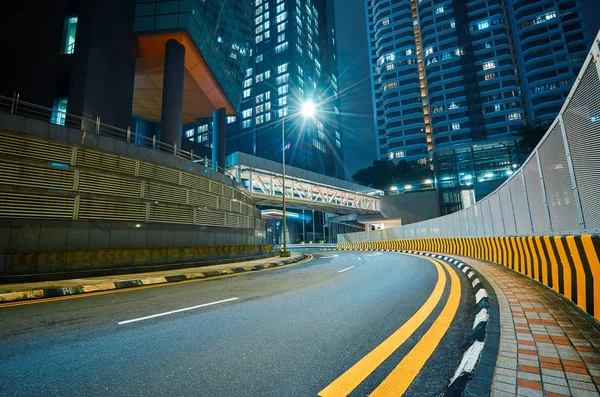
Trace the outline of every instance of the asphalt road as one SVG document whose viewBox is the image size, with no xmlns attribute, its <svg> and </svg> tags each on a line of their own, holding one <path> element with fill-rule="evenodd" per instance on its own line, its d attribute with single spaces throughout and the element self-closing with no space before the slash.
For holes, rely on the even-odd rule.
<svg viewBox="0 0 600 397">
<path fill-rule="evenodd" d="M 187 282 L 79 298 L 0 308 L 0 396 L 65 395 L 298 396 L 369 395 L 383 383 L 399 364 L 412 366 L 421 359 L 414 348 L 450 306 L 458 284 L 461 288 L 456 301 L 460 303 L 449 328 L 439 335 L 439 344 L 413 380 L 407 375 L 400 375 L 409 385 L 406 396 L 434 396 L 441 392 L 459 363 L 463 352 L 462 346 L 473 322 L 473 297 L 465 277 L 425 258 L 389 253 L 315 251 L 315 259 L 291 267 L 212 280 Z M 398 348 L 390 349 L 376 366 L 370 353 L 392 335 L 414 323 L 413 314 L 432 301 L 431 294 L 438 289 L 441 298 L 433 302 L 431 314 Z M 373 366 L 361 377 L 345 375 L 357 384 L 344 392 L 331 392 L 339 378 L 355 365 Z"/>
</svg>

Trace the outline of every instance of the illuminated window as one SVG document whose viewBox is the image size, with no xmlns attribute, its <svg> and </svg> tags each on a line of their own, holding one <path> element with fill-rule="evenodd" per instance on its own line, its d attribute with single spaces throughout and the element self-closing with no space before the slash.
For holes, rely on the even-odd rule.
<svg viewBox="0 0 600 397">
<path fill-rule="evenodd" d="M 390 21 L 389 18 L 387 18 L 383 20 L 382 23 L 384 25 L 388 25 Z"/>
<path fill-rule="evenodd" d="M 277 15 L 276 19 L 276 23 L 278 23 L 278 24 L 286 20 L 287 18 L 287 11 L 282 13 L 278 15 Z"/>
<path fill-rule="evenodd" d="M 490 61 L 483 64 L 483 70 L 487 70 L 491 69 L 496 68 L 496 62 L 494 61 Z"/>
<path fill-rule="evenodd" d="M 288 49 L 288 42 L 285 42 L 275 47 L 275 53 L 277 54 Z"/>
<path fill-rule="evenodd" d="M 67 106 L 67 98 L 62 98 L 60 99 L 55 99 L 53 105 L 53 109 L 51 117 L 51 123 L 64 126 L 65 125 Z"/>
<path fill-rule="evenodd" d="M 459 130 L 460 128 L 460 123 L 456 122 L 454 124 L 453 122 L 451 126 L 452 130 Z"/>
<path fill-rule="evenodd" d="M 289 75 L 287 72 L 286 74 L 279 76 L 276 79 L 276 84 L 278 85 L 286 83 L 289 81 Z"/>
<path fill-rule="evenodd" d="M 288 86 L 287 84 L 279 87 L 278 88 L 278 95 L 280 96 L 284 95 L 288 93 Z"/>
<path fill-rule="evenodd" d="M 61 53 L 64 54 L 74 54 L 76 36 L 78 17 L 70 17 L 65 19 L 63 34 L 62 46 Z"/>
</svg>

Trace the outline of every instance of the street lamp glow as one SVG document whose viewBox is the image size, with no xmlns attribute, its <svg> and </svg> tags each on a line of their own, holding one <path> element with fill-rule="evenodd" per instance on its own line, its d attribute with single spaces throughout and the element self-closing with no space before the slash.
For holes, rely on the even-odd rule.
<svg viewBox="0 0 600 397">
<path fill-rule="evenodd" d="M 393 191 L 397 191 L 398 189 L 398 187 L 396 186 L 392 186 L 390 189 Z"/>
<path fill-rule="evenodd" d="M 310 99 L 305 102 L 302 105 L 301 113 L 302 113 L 304 117 L 308 118 L 313 117 L 316 111 L 316 107 L 312 100 L 311 101 Z"/>
<path fill-rule="evenodd" d="M 405 185 L 404 188 L 405 190 L 409 190 L 412 189 L 413 186 L 411 185 Z"/>
<path fill-rule="evenodd" d="M 433 180 L 431 179 L 428 179 L 424 180 L 424 183 L 427 184 L 432 184 L 433 182 Z"/>
</svg>

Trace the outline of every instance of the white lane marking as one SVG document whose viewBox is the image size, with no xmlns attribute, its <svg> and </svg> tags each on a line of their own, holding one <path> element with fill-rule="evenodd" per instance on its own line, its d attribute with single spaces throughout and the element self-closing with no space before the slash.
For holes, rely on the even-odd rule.
<svg viewBox="0 0 600 397">
<path fill-rule="evenodd" d="M 351 269 L 355 267 L 356 266 L 352 266 L 350 267 L 349 267 L 345 269 L 338 271 L 338 273 L 341 273 Z"/>
<path fill-rule="evenodd" d="M 118 322 L 118 325 L 121 325 L 141 321 L 149 319 L 168 315 L 187 311 L 209 306 L 227 302 L 232 301 L 239 299 L 239 298 L 236 297 L 214 302 L 199 305 L 191 307 L 179 309 L 162 313 L 152 315 L 124 321 Z"/>
<path fill-rule="evenodd" d="M 375 256 L 382 255 L 382 253 L 378 252 L 378 253 L 366 255 L 367 256 Z"/>
<path fill-rule="evenodd" d="M 335 258 L 339 256 L 340 255 L 333 255 L 331 256 L 327 256 L 317 257 L 321 259 L 326 259 Z"/>
</svg>

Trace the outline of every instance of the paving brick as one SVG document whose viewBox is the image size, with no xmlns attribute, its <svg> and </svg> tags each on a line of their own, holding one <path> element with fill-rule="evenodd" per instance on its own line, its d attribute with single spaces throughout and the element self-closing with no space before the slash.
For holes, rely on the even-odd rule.
<svg viewBox="0 0 600 397">
<path fill-rule="evenodd" d="M 578 374 L 585 375 L 588 373 L 586 369 L 584 368 L 577 367 L 573 367 L 566 365 L 564 367 L 565 372 L 570 373 L 574 373 Z"/>
<path fill-rule="evenodd" d="M 492 390 L 505 392 L 510 393 L 514 396 L 516 392 L 516 382 L 515 384 L 511 384 L 505 383 L 498 381 L 493 381 L 491 387 Z"/>
<path fill-rule="evenodd" d="M 544 395 L 543 391 L 535 389 L 530 388 L 518 387 L 517 391 L 517 395 L 519 396 L 528 397 L 543 397 Z"/>
<path fill-rule="evenodd" d="M 527 372 L 536 374 L 540 374 L 540 370 L 537 366 L 519 365 L 518 366 L 518 370 L 523 372 Z"/>
<path fill-rule="evenodd" d="M 547 397 L 549 394 L 547 393 L 554 393 L 560 395 L 565 395 L 569 396 L 570 394 L 570 389 L 566 386 L 562 386 L 551 384 L 544 384 L 543 387 L 546 392 Z"/>
<path fill-rule="evenodd" d="M 585 390 L 597 391 L 596 386 L 592 383 L 585 382 L 574 380 L 570 380 L 569 378 L 568 382 L 570 387 Z"/>
<path fill-rule="evenodd" d="M 577 389 L 571 388 L 571 396 L 576 397 L 598 397 L 599 393 L 597 391 L 593 391 Z"/>
<path fill-rule="evenodd" d="M 542 385 L 540 382 L 532 381 L 524 379 L 518 379 L 516 384 L 520 387 L 533 389 L 538 390 L 542 390 Z"/>
</svg>

